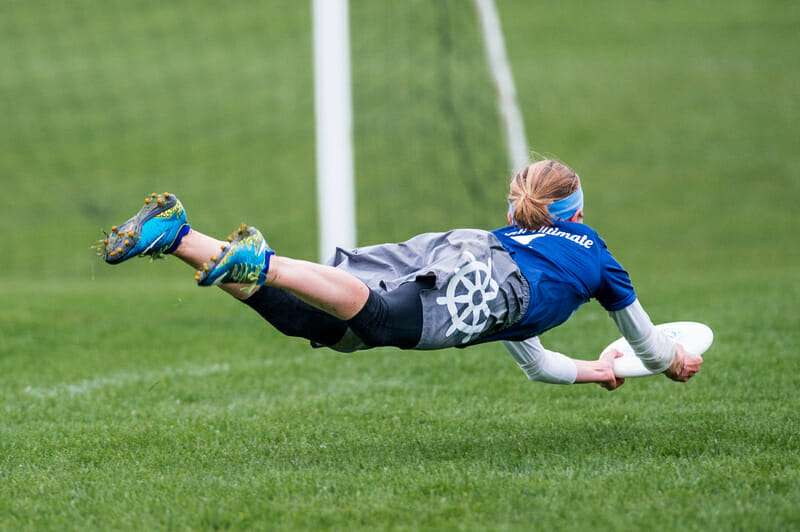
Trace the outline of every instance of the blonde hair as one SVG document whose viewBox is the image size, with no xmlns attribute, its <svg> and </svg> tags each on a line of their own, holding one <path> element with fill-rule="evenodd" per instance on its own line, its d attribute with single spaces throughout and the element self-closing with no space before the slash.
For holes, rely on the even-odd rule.
<svg viewBox="0 0 800 532">
<path fill-rule="evenodd" d="M 533 231 L 545 226 L 552 226 L 552 220 L 547 206 L 552 203 L 568 196 L 577 190 L 580 184 L 580 178 L 571 168 L 557 161 L 547 159 L 536 162 L 522 169 L 511 181 L 508 200 L 513 210 L 513 222 L 520 227 Z"/>
</svg>

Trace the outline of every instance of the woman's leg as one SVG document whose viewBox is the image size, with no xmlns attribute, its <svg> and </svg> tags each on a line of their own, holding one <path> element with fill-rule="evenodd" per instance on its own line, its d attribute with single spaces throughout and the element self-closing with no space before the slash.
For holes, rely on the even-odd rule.
<svg viewBox="0 0 800 532">
<path fill-rule="evenodd" d="M 340 341 L 348 330 L 348 323 L 309 305 L 285 290 L 265 285 L 256 290 L 243 302 L 254 310 L 279 331 L 285 335 L 305 338 L 317 345 L 332 346 Z"/>
<path fill-rule="evenodd" d="M 286 290 L 312 306 L 343 320 L 350 320 L 363 308 L 370 294 L 369 288 L 362 281 L 345 271 L 330 266 L 279 256 L 272 256 L 265 285 Z"/>
<path fill-rule="evenodd" d="M 250 306 L 279 331 L 290 336 L 302 337 L 322 345 L 332 345 L 339 341 L 347 330 L 347 323 L 304 302 L 285 290 L 270 286 L 257 287 L 252 291 L 249 284 L 219 284 L 221 289 Z M 213 260 L 228 243 L 219 240 L 192 229 L 183 239 L 173 254 L 195 269 L 200 269 Z"/>
<path fill-rule="evenodd" d="M 327 315 L 340 330 L 343 326 L 338 321 L 348 320 L 360 311 L 371 294 L 364 283 L 343 271 L 313 263 L 274 256 L 258 231 L 243 224 L 227 241 L 222 241 L 191 229 L 181 202 L 171 193 L 158 194 L 154 193 L 144 199 L 144 204 L 136 215 L 118 226 L 114 226 L 95 247 L 108 264 L 118 264 L 134 257 L 172 254 L 201 272 L 196 278 L 202 286 L 219 283 L 222 289 L 240 300 L 249 300 L 264 281 L 266 266 L 270 265 L 269 286 L 284 293 L 270 291 L 273 297 L 260 297 L 261 306 L 278 297 L 285 306 L 290 306 L 304 312 L 312 307 L 319 322 L 320 311 Z M 287 299 L 292 293 L 307 303 L 300 305 Z"/>
<path fill-rule="evenodd" d="M 343 320 L 350 319 L 362 309 L 369 295 L 369 289 L 362 281 L 342 270 L 320 264 L 278 256 L 272 256 L 270 261 L 270 265 L 266 281 L 267 285 L 285 290 L 314 307 Z M 218 255 L 226 243 L 192 229 L 183 239 L 173 254 L 195 269 L 200 269 Z M 249 299 L 258 288 L 248 292 L 249 285 L 237 284 L 221 284 L 221 289 L 241 300 Z"/>
<path fill-rule="evenodd" d="M 191 229 L 188 234 L 184 236 L 176 250 L 172 254 L 191 266 L 194 270 L 199 270 L 206 264 L 212 262 L 212 257 L 218 256 L 223 248 L 227 243 Z M 241 300 L 246 299 L 251 294 L 247 291 L 248 285 L 236 284 L 220 284 L 220 288 L 234 297 Z"/>
<path fill-rule="evenodd" d="M 408 283 L 389 293 L 372 291 L 362 281 L 343 270 L 325 265 L 273 255 L 270 259 L 264 287 L 239 284 L 221 284 L 222 289 L 253 308 L 279 330 L 285 334 L 304 337 L 323 345 L 332 345 L 342 338 L 349 326 L 368 346 L 394 346 L 410 349 L 418 343 L 422 328 L 422 307 L 419 295 L 421 289 L 430 288 L 430 279 Z M 206 263 L 213 262 L 226 243 L 193 230 L 183 238 L 173 254 L 196 269 L 203 268 Z"/>
</svg>

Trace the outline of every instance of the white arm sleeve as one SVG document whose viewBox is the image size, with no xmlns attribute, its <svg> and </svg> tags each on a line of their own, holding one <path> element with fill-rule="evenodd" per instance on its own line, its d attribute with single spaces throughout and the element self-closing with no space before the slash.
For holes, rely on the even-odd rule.
<svg viewBox="0 0 800 532">
<path fill-rule="evenodd" d="M 631 346 L 646 368 L 655 373 L 660 373 L 666 370 L 674 359 L 676 346 L 673 340 L 655 328 L 650 319 L 637 299 L 630 306 L 618 311 L 610 311 L 609 314 L 619 330 Z"/>
<path fill-rule="evenodd" d="M 577 375 L 577 368 L 573 360 L 563 354 L 547 350 L 542 345 L 538 337 L 533 337 L 523 341 L 505 341 L 501 342 L 517 362 L 520 367 L 532 381 L 539 381 L 556 384 L 571 384 L 575 382 Z"/>
</svg>

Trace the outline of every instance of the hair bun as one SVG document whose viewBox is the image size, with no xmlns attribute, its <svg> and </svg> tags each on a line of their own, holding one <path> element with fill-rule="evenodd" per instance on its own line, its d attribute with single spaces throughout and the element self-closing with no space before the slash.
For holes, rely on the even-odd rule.
<svg viewBox="0 0 800 532">
<path fill-rule="evenodd" d="M 517 173 L 511 183 L 508 199 L 513 205 L 513 222 L 520 226 L 529 230 L 535 230 L 543 226 L 552 226 L 551 216 L 548 207 L 553 202 L 567 197 L 579 187 L 579 179 L 577 175 L 572 169 L 560 162 L 549 160 L 543 160 L 528 166 Z"/>
</svg>

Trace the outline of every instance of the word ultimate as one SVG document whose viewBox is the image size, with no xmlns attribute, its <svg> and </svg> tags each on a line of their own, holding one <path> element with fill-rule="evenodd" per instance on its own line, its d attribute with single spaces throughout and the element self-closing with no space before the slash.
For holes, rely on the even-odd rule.
<svg viewBox="0 0 800 532">
<path fill-rule="evenodd" d="M 565 238 L 588 249 L 589 249 L 595 241 L 588 239 L 587 235 L 579 235 L 560 230 L 555 227 L 541 227 L 535 232 L 538 233 Z"/>
</svg>

